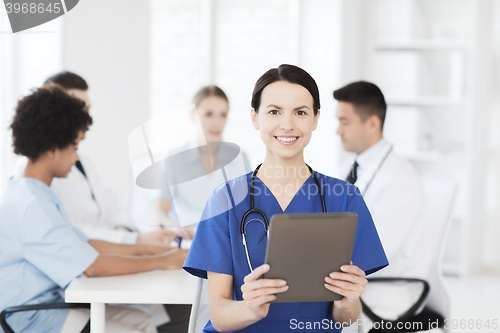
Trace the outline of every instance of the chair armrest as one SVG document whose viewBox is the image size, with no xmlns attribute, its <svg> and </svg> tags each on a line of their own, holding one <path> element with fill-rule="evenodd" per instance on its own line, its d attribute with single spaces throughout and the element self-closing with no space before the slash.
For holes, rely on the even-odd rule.
<svg viewBox="0 0 500 333">
<path fill-rule="evenodd" d="M 6 316 L 13 313 L 25 311 L 44 310 L 56 309 L 60 309 L 81 308 L 90 309 L 90 304 L 86 303 L 40 303 L 42 304 L 37 304 L 17 306 L 10 307 L 3 310 L 0 314 L 0 325 L 5 332 L 6 333 L 15 333 L 10 326 L 6 323 Z"/>
<path fill-rule="evenodd" d="M 362 310 L 368 318 L 369 318 L 374 322 L 381 322 L 382 320 L 386 322 L 405 322 L 415 315 L 416 311 L 422 307 L 430 291 L 430 287 L 427 281 L 421 279 L 411 278 L 380 277 L 382 278 L 372 278 L 368 279 L 369 283 L 399 282 L 404 282 L 411 283 L 415 282 L 422 283 L 424 287 L 422 293 L 416 303 L 411 306 L 408 310 L 395 320 L 389 320 L 382 318 L 377 315 L 360 299 L 362 306 Z"/>
</svg>

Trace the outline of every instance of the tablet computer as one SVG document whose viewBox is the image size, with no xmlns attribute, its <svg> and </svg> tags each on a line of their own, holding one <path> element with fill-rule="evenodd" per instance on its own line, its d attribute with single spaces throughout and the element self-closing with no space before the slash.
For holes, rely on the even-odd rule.
<svg viewBox="0 0 500 333">
<path fill-rule="evenodd" d="M 332 292 L 324 287 L 324 278 L 334 271 L 340 271 L 341 266 L 350 263 L 352 254 L 357 225 L 358 217 L 355 213 L 349 212 L 345 213 L 275 214 L 271 219 L 267 245 L 265 263 L 270 264 L 270 270 L 263 277 L 273 279 L 277 278 L 286 280 L 289 288 L 286 292 L 276 294 L 277 298 L 273 303 L 290 302 L 313 302 L 341 300 L 343 296 Z"/>
</svg>

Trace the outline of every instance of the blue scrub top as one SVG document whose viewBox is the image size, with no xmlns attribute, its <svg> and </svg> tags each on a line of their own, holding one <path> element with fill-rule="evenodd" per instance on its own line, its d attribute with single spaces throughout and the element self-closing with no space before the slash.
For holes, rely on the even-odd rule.
<svg viewBox="0 0 500 333">
<path fill-rule="evenodd" d="M 30 304 L 64 302 L 64 289 L 73 279 L 81 274 L 95 261 L 99 254 L 88 242 L 88 238 L 75 227 L 71 225 L 69 218 L 57 197 L 46 184 L 36 179 L 25 177 L 9 181 L 0 202 L 0 312 L 7 307 Z M 20 312 L 7 316 L 7 322 L 15 332 L 38 332 L 59 333 L 69 310 L 56 309 L 52 310 Z"/>
<path fill-rule="evenodd" d="M 218 187 L 212 194 L 206 205 L 203 215 L 210 218 L 203 218 L 199 225 L 184 265 L 185 270 L 198 277 L 207 278 L 207 271 L 232 275 L 234 279 L 234 300 L 242 300 L 241 288 L 244 277 L 250 273 L 240 231 L 241 219 L 245 212 L 250 209 L 249 186 L 252 172 L 244 176 L 236 178 Z M 341 180 L 317 173 L 324 194 L 327 212 L 355 212 L 358 216 L 358 223 L 352 257 L 353 264 L 361 268 L 368 275 L 388 265 L 387 259 L 369 211 L 361 195 L 355 186 Z M 239 332 L 274 332 L 295 331 L 290 320 L 295 319 L 299 322 L 321 322 L 325 319 L 330 323 L 332 316 L 332 302 L 308 302 L 304 303 L 271 303 L 268 316 Z M 255 207 L 262 210 L 270 221 L 273 214 L 314 213 L 323 213 L 320 197 L 314 179 L 310 176 L 284 211 L 266 185 L 257 176 L 255 182 Z M 253 213 L 247 217 L 246 239 L 251 262 L 253 269 L 264 264 L 267 242 L 266 233 L 259 214 Z M 228 187 L 234 196 L 246 186 L 248 197 L 235 207 L 231 203 Z M 323 332 L 325 327 L 317 325 L 307 332 Z M 209 321 L 203 332 L 217 332 Z M 335 325 L 328 324 L 328 331 L 341 331 L 341 329 L 329 329 Z"/>
</svg>

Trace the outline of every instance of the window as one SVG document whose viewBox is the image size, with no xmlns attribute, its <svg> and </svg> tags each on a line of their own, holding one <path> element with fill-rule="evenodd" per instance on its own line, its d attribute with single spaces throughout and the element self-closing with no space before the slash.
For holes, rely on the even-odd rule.
<svg viewBox="0 0 500 333">
<path fill-rule="evenodd" d="M 11 175 L 16 157 L 12 152 L 11 141 L 11 134 L 8 128 L 12 118 L 17 99 L 29 93 L 31 89 L 41 86 L 47 77 L 62 69 L 62 21 L 57 19 L 26 31 L 12 34 L 6 11 L 3 6 L 0 12 L 0 64 L 1 68 L 0 83 L 0 177 L 2 185 L 5 179 Z"/>
</svg>

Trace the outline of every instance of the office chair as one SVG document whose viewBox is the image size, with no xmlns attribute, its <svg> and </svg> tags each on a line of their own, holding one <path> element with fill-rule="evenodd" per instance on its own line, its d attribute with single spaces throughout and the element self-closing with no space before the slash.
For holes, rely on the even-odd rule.
<svg viewBox="0 0 500 333">
<path fill-rule="evenodd" d="M 90 309 L 90 304 L 80 303 L 44 303 L 39 304 L 16 306 L 7 308 L 3 310 L 0 314 L 0 325 L 5 333 L 15 333 L 10 326 L 6 323 L 6 316 L 13 313 L 25 311 L 43 310 L 58 309 L 64 309 L 79 308 Z M 80 333 L 90 333 L 90 319 L 87 324 Z"/>
<path fill-rule="evenodd" d="M 394 328 L 397 322 L 423 322 L 424 328 L 429 319 L 433 322 L 439 320 L 439 328 L 445 332 L 448 330 L 443 329 L 444 319 L 450 318 L 450 297 L 444 283 L 442 271 L 442 259 L 444 254 L 447 238 L 451 224 L 451 212 L 458 187 L 458 181 L 430 175 L 422 175 L 421 182 L 427 198 L 426 215 L 426 222 L 432 232 L 427 235 L 429 244 L 433 244 L 429 250 L 437 255 L 432 256 L 429 274 L 426 280 L 402 278 L 373 278 L 369 279 L 369 283 L 410 283 L 414 282 L 423 284 L 423 290 L 419 298 L 416 303 L 396 320 L 389 320 L 379 317 L 367 305 L 362 302 L 363 310 L 364 315 L 374 322 L 392 322 Z M 411 332 L 417 331 L 405 329 L 400 331 Z M 381 330 L 373 330 L 370 332 L 384 332 Z M 394 332 L 397 330 L 393 330 L 389 332 Z"/>
<path fill-rule="evenodd" d="M 448 290 L 445 285 L 443 275 L 442 262 L 451 225 L 451 214 L 456 195 L 458 188 L 458 182 L 453 179 L 440 178 L 435 176 L 425 175 L 420 178 L 428 199 L 427 205 L 428 219 L 428 223 L 434 228 L 435 233 L 430 235 L 432 244 L 435 244 L 432 250 L 439 255 L 432 257 L 431 270 L 427 279 L 432 288 L 426 306 L 430 309 L 439 313 L 445 318 L 450 318 L 451 314 L 451 302 Z"/>
</svg>

